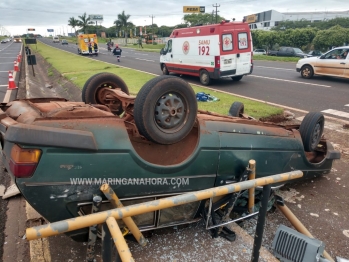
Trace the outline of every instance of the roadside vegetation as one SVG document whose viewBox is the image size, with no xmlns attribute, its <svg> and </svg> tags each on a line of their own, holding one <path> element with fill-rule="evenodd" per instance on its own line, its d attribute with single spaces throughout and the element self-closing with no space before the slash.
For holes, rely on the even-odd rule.
<svg viewBox="0 0 349 262">
<path fill-rule="evenodd" d="M 154 75 L 149 74 L 135 70 L 121 67 L 117 65 L 107 63 L 98 61 L 59 50 L 38 42 L 37 49 L 31 50 L 35 53 L 38 52 L 58 71 L 66 78 L 82 89 L 88 78 L 95 74 L 102 72 L 109 72 L 120 76 L 127 84 L 131 94 L 136 95 L 140 89 L 146 82 L 155 77 Z M 282 114 L 283 109 L 266 104 L 220 92 L 205 88 L 192 85 L 195 92 L 204 92 L 214 96 L 221 100 L 217 102 L 199 102 L 198 104 L 200 109 L 227 115 L 229 108 L 234 101 L 239 101 L 245 104 L 245 113 L 258 119 Z"/>
</svg>

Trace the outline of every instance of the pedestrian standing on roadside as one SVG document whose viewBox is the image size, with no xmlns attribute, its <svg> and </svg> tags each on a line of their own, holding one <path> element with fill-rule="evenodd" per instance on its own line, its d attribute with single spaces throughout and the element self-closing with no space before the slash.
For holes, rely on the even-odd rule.
<svg viewBox="0 0 349 262">
<path fill-rule="evenodd" d="M 88 46 L 89 54 L 92 55 L 92 43 L 90 42 L 89 41 Z"/>
<path fill-rule="evenodd" d="M 143 49 L 142 42 L 142 38 L 140 36 L 138 40 L 139 47 L 142 47 Z"/>
<path fill-rule="evenodd" d="M 120 63 L 120 59 L 122 50 L 123 49 L 119 48 L 118 44 L 116 44 L 114 49 L 113 51 L 113 55 L 117 56 L 118 63 L 119 61 Z"/>
</svg>

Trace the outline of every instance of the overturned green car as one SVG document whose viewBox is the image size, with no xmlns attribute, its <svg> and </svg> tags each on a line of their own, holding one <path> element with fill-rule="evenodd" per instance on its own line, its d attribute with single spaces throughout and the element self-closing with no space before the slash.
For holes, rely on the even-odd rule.
<svg viewBox="0 0 349 262">
<path fill-rule="evenodd" d="M 189 84 L 180 78 L 173 76 L 162 76 L 154 78 L 145 84 L 136 97 L 130 96 L 126 85 L 120 77 L 107 73 L 101 73 L 89 78 L 82 91 L 83 102 L 71 102 L 57 98 L 48 98 L 17 100 L 1 106 L 0 122 L 1 142 L 4 163 L 8 171 L 25 198 L 41 215 L 51 222 L 62 220 L 90 213 L 93 195 L 102 195 L 99 188 L 103 183 L 108 183 L 125 205 L 138 203 L 191 191 L 201 190 L 240 181 L 251 158 L 257 161 L 256 175 L 262 177 L 294 170 L 302 170 L 305 178 L 329 173 L 334 159 L 339 159 L 340 155 L 322 135 L 325 120 L 321 113 L 308 113 L 300 125 L 282 126 L 258 121 L 243 115 L 243 104 L 234 102 L 227 116 L 198 111 L 195 94 Z M 201 200 L 190 204 L 133 217 L 142 230 L 147 230 L 187 223 L 199 220 L 207 207 Z M 87 230 L 78 230 L 68 234 L 77 240 L 86 240 Z M 103 200 L 102 211 L 111 208 L 109 201 Z"/>
</svg>

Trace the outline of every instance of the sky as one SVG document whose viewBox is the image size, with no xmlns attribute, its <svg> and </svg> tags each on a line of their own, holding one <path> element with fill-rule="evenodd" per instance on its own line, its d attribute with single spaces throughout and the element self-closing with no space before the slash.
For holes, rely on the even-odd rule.
<svg viewBox="0 0 349 262">
<path fill-rule="evenodd" d="M 173 26 L 183 22 L 183 6 L 205 6 L 205 13 L 211 13 L 216 8 L 212 5 L 218 5 L 218 14 L 226 19 L 235 19 L 240 22 L 244 16 L 273 9 L 279 12 L 307 12 L 344 11 L 349 10 L 349 0 L 267 0 L 238 0 L 215 2 L 204 0 L 165 0 L 167 1 L 143 0 L 93 0 L 16 0 L 0 0 L 0 35 L 4 32 L 8 32 L 12 35 L 27 33 L 27 28 L 36 28 L 34 33 L 48 36 L 47 29 L 54 29 L 55 34 L 66 34 L 74 31 L 68 25 L 68 21 L 70 17 L 77 18 L 86 12 L 87 15 L 96 14 L 103 15 L 103 20 L 102 25 L 110 28 L 117 19 L 117 15 L 123 11 L 131 16 L 129 20 L 137 26 L 149 25 L 153 23 L 159 25 Z"/>
</svg>

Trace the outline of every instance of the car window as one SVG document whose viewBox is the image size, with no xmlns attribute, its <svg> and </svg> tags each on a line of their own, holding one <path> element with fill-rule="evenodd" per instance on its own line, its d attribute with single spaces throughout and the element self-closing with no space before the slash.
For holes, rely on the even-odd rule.
<svg viewBox="0 0 349 262">
<path fill-rule="evenodd" d="M 223 34 L 222 37 L 222 50 L 225 51 L 229 51 L 233 50 L 233 38 L 232 34 Z"/>
<path fill-rule="evenodd" d="M 335 49 L 327 53 L 324 57 L 326 59 L 337 59 L 337 57 L 341 55 L 343 51 L 343 49 Z"/>
<path fill-rule="evenodd" d="M 285 47 L 281 47 L 283 48 L 280 48 L 281 53 L 282 52 L 286 52 L 287 48 Z"/>
<path fill-rule="evenodd" d="M 293 53 L 293 49 L 292 48 L 288 48 L 287 47 L 286 52 L 291 53 Z"/>
<path fill-rule="evenodd" d="M 294 48 L 292 49 L 296 52 L 294 53 L 302 53 L 304 52 L 300 49 L 298 48 Z"/>
<path fill-rule="evenodd" d="M 247 33 L 239 33 L 238 36 L 238 48 L 241 49 L 247 49 L 248 47 L 248 38 Z"/>
</svg>

